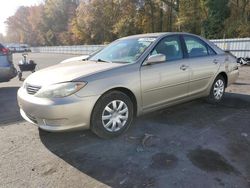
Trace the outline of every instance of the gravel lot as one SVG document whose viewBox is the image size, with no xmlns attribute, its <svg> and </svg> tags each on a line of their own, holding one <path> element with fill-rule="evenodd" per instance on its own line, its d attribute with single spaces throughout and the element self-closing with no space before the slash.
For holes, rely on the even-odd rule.
<svg viewBox="0 0 250 188">
<path fill-rule="evenodd" d="M 115 187 L 131 188 L 136 187 L 175 187 L 206 188 L 212 187 L 241 188 L 250 187 L 250 67 L 240 67 L 240 79 L 233 85 L 229 87 L 222 103 L 218 105 L 209 105 L 202 99 L 180 105 L 146 115 L 137 119 L 131 129 L 124 135 L 118 138 L 110 140 L 103 140 L 98 138 L 89 131 L 83 131 L 63 133 L 49 133 L 39 130 L 35 126 L 23 121 L 19 114 L 16 99 L 16 92 L 22 83 L 15 78 L 9 83 L 0 83 L 0 187 L 82 187 L 86 188 Z M 34 53 L 29 56 L 38 63 L 41 68 L 57 63 L 64 59 L 71 57 L 71 55 L 52 54 L 38 54 Z M 18 54 L 13 57 L 16 64 L 22 55 Z M 25 77 L 30 73 L 25 73 Z"/>
</svg>

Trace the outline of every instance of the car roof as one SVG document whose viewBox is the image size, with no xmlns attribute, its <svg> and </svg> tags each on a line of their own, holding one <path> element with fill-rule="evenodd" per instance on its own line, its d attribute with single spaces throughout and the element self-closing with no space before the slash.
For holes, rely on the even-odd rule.
<svg viewBox="0 0 250 188">
<path fill-rule="evenodd" d="M 202 37 L 191 33 L 183 32 L 160 32 L 156 33 L 153 33 L 141 34 L 129 36 L 122 38 L 121 38 L 117 40 L 130 39 L 145 38 L 149 37 L 147 38 L 157 38 L 166 36 L 171 35 L 188 35 L 200 38 L 201 40 L 205 42 L 216 51 L 217 54 L 224 54 L 224 51 L 218 47 L 213 43 L 206 39 Z"/>
<path fill-rule="evenodd" d="M 169 35 L 178 34 L 185 34 L 194 35 L 189 33 L 183 32 L 159 32 L 157 33 L 151 33 L 141 34 L 129 36 L 122 38 L 120 39 L 126 39 L 139 38 L 143 38 L 147 37 L 152 38 L 156 38 Z"/>
</svg>

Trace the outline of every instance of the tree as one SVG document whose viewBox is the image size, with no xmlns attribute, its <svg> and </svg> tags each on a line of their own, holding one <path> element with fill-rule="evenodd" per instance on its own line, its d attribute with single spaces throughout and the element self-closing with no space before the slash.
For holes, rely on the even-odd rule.
<svg viewBox="0 0 250 188">
<path fill-rule="evenodd" d="M 153 0 L 60 0 L 45 0 L 41 5 L 28 7 L 20 7 L 13 16 L 9 17 L 6 21 L 8 31 L 5 40 L 9 42 L 17 42 L 28 43 L 34 46 L 41 45 L 60 45 L 83 44 L 99 44 L 108 43 L 120 37 L 141 33 L 175 31 L 184 31 L 202 35 L 208 38 L 237 37 L 250 37 L 250 0 Z"/>
<path fill-rule="evenodd" d="M 15 14 L 7 19 L 5 23 L 7 24 L 7 33 L 6 40 L 9 42 L 28 43 L 34 46 L 44 44 L 44 42 L 42 34 L 40 30 L 41 18 L 43 10 L 43 6 L 39 5 L 40 6 L 24 7 L 19 7 Z"/>
<path fill-rule="evenodd" d="M 180 9 L 179 11 L 177 25 L 181 31 L 189 32 L 200 35 L 201 33 L 201 27 L 203 19 L 202 15 L 202 11 L 201 7 L 200 0 L 182 0 L 180 3 Z M 191 18 L 193 19 L 190 19 Z"/>
<path fill-rule="evenodd" d="M 7 31 L 8 37 L 10 40 L 14 40 L 13 39 L 21 43 L 23 43 L 26 41 L 30 42 L 29 41 L 29 30 L 31 27 L 31 26 L 28 20 L 29 12 L 28 7 L 26 7 L 22 6 L 18 8 L 14 16 L 9 17 L 5 23 L 7 24 Z"/>
<path fill-rule="evenodd" d="M 225 22 L 225 28 L 228 28 L 225 30 L 226 36 L 227 37 L 236 37 L 234 36 L 243 37 L 249 37 L 250 35 L 250 0 L 231 0 L 229 6 L 230 4 L 230 16 Z"/>
<path fill-rule="evenodd" d="M 139 12 L 138 14 L 137 7 L 139 6 L 135 1 L 131 0 L 124 0 L 122 1 L 117 3 L 116 5 L 118 10 L 119 10 L 119 14 L 118 15 L 118 11 L 116 15 L 119 17 L 114 21 L 113 29 L 113 33 L 118 37 L 122 37 L 130 35 L 137 34 L 142 32 L 142 30 L 139 25 L 140 25 L 139 16 Z"/>
<path fill-rule="evenodd" d="M 100 43 L 109 42 L 115 39 L 115 32 L 113 32 L 113 27 L 116 22 L 117 22 L 117 18 L 119 17 L 119 1 L 109 0 L 91 0 L 93 1 L 86 2 L 82 1 L 77 9 L 76 18 L 78 33 L 82 33 L 85 37 L 86 41 L 86 43 Z"/>
<path fill-rule="evenodd" d="M 203 23 L 204 33 L 205 37 L 210 38 L 222 38 L 224 35 L 225 34 L 224 29 L 224 23 L 225 21 L 230 15 L 229 0 L 219 0 L 221 1 L 213 0 L 205 0 L 205 5 L 207 9 L 208 15 L 206 21 L 205 19 Z"/>
<path fill-rule="evenodd" d="M 1 32 L 0 35 L 0 43 L 4 43 L 5 42 L 5 38 L 3 34 Z"/>
<path fill-rule="evenodd" d="M 43 22 L 42 25 L 42 30 L 44 34 L 45 32 L 46 43 L 50 45 L 57 45 L 63 43 L 68 43 L 66 42 L 61 40 L 64 40 L 64 36 L 67 35 L 69 24 L 71 21 L 72 3 L 76 4 L 76 1 L 68 0 L 46 0 L 44 6 L 44 13 L 42 17 Z"/>
<path fill-rule="evenodd" d="M 167 7 L 168 15 L 167 13 L 168 19 L 168 31 L 172 31 L 173 29 L 174 22 L 178 19 L 175 18 L 177 18 L 179 13 L 180 7 L 180 1 L 178 0 L 161 0 L 161 2 L 163 2 Z"/>
<path fill-rule="evenodd" d="M 39 5 L 37 6 L 33 6 L 29 7 L 29 14 L 28 18 L 27 18 L 30 24 L 29 33 L 28 31 L 29 37 L 29 42 L 25 41 L 28 43 L 33 46 L 44 45 L 46 44 L 44 35 L 41 30 L 42 21 L 42 17 L 44 13 L 44 7 L 43 5 Z"/>
</svg>

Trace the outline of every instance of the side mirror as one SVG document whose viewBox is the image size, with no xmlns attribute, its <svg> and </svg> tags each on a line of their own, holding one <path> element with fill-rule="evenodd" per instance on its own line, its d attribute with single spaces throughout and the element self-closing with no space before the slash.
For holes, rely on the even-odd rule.
<svg viewBox="0 0 250 188">
<path fill-rule="evenodd" d="M 164 62 L 166 61 L 166 56 L 163 54 L 156 54 L 154 55 L 150 55 L 146 61 L 145 60 L 144 65 L 150 65 L 155 63 Z"/>
</svg>

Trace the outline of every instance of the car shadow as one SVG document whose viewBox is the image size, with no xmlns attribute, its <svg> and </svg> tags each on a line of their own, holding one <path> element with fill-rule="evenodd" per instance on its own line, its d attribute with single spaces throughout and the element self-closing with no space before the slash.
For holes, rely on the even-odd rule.
<svg viewBox="0 0 250 188">
<path fill-rule="evenodd" d="M 250 85 L 249 83 L 237 82 L 235 83 L 234 84 L 234 85 L 238 85 L 243 86 L 248 85 L 246 86 Z"/>
<path fill-rule="evenodd" d="M 221 141 L 219 135 L 230 132 L 230 125 L 232 128 L 236 124 L 239 129 L 247 126 L 247 122 L 238 118 L 239 112 L 250 112 L 250 96 L 246 95 L 231 93 L 226 93 L 224 100 L 219 105 L 212 105 L 207 103 L 202 100 L 198 100 L 176 106 L 163 110 L 148 114 L 137 119 L 133 125 L 126 134 L 114 139 L 106 140 L 98 138 L 90 131 L 83 131 L 60 133 L 50 133 L 40 130 L 39 131 L 40 138 L 43 144 L 53 153 L 83 173 L 103 183 L 112 187 L 164 187 L 164 185 L 184 187 L 189 184 L 193 186 L 193 178 L 202 185 L 205 181 L 209 185 L 214 185 L 209 178 L 205 178 L 203 174 L 191 165 L 190 161 L 186 158 L 186 153 L 197 147 L 206 147 L 207 142 L 211 142 L 212 149 L 216 149 L 220 144 L 225 147 Z M 235 132 L 232 132 L 228 138 L 230 140 Z M 184 170 L 188 170 L 189 176 L 185 175 Z M 235 118 L 229 119 L 233 113 Z M 230 177 L 233 182 L 233 175 Z M 245 163 L 250 163 L 247 159 Z M 244 131 L 250 131 L 249 127 L 248 129 Z M 225 156 L 227 159 L 231 156 Z"/>
<path fill-rule="evenodd" d="M 19 108 L 17 102 L 17 89 L 18 91 L 19 87 L 0 87 L 0 106 L 1 104 L 0 111 L 0 126 L 4 126 L 13 123 L 15 123 L 22 120 L 22 119 L 19 112 Z"/>
</svg>

